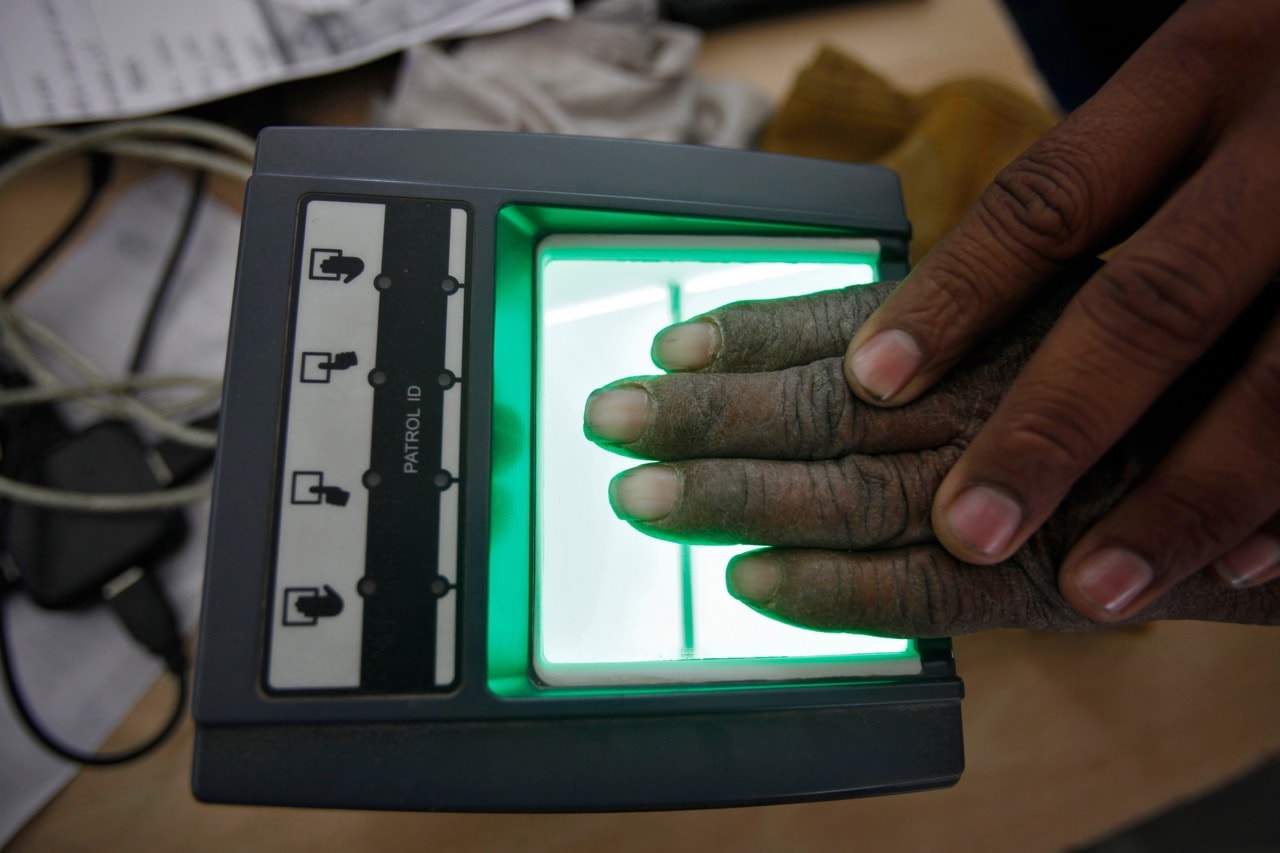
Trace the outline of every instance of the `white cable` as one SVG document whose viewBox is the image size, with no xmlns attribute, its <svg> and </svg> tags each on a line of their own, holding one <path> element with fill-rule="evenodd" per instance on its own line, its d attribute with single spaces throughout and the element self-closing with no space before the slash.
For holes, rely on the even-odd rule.
<svg viewBox="0 0 1280 853">
<path fill-rule="evenodd" d="M 211 394 L 219 394 L 221 385 L 215 379 L 191 375 L 135 375 L 123 379 L 77 385 L 28 387 L 5 389 L 0 389 L 0 408 L 25 406 L 64 401 L 77 401 L 83 398 L 106 395 L 117 396 L 138 391 L 172 388 L 201 388 L 201 393 L 196 397 L 200 402 L 197 406 L 208 402 Z M 178 405 L 184 411 L 194 406 L 187 400 Z"/>
<path fill-rule="evenodd" d="M 252 174 L 252 166 L 234 158 L 190 146 L 168 143 L 136 142 L 125 144 L 102 146 L 109 153 L 133 157 L 195 169 L 203 169 L 211 173 L 232 179 L 238 183 L 245 183 Z"/>
<path fill-rule="evenodd" d="M 184 399 L 167 403 L 151 402 L 152 407 L 169 420 L 188 420 L 192 414 L 203 412 L 208 413 L 212 404 L 219 402 L 222 396 L 222 385 L 218 384 L 210 385 L 205 390 Z"/>
<path fill-rule="evenodd" d="M 209 495 L 211 486 L 208 481 L 168 489 L 131 493 L 99 493 L 72 491 L 29 484 L 0 475 L 0 497 L 48 509 L 113 513 L 146 511 L 176 508 L 200 501 Z"/>
<path fill-rule="evenodd" d="M 96 126 L 88 130 L 92 132 L 108 128 L 122 128 L 125 136 L 160 136 L 168 138 L 196 139 L 239 156 L 244 160 L 252 161 L 257 145 L 252 138 L 225 125 L 187 117 L 173 116 L 116 122 Z M 7 129 L 9 133 L 25 136 L 47 142 L 63 141 L 81 135 L 76 132 L 50 127 L 31 127 Z"/>
<path fill-rule="evenodd" d="M 103 369 L 51 329 L 0 300 L 0 331 L 11 354 L 42 388 L 67 388 L 66 384 L 43 365 L 26 344 L 23 334 L 45 347 L 92 384 L 109 383 L 114 381 Z M 85 399 L 81 403 L 109 416 L 118 417 L 125 416 L 142 424 L 159 435 L 194 447 L 212 449 L 216 444 L 216 432 L 187 426 L 168 419 L 165 415 L 130 395 L 117 395 L 113 402 Z"/>
<path fill-rule="evenodd" d="M 252 166 L 235 158 L 198 148 L 174 143 L 134 142 L 127 143 L 81 144 L 82 140 L 72 138 L 63 143 L 54 143 L 35 149 L 11 161 L 4 170 L 0 170 L 0 188 L 30 170 L 86 149 L 98 149 L 111 153 L 196 169 L 202 169 L 243 183 L 251 176 Z"/>
<path fill-rule="evenodd" d="M 208 403 L 220 393 L 218 381 L 192 377 L 134 376 L 114 380 L 101 367 L 51 329 L 17 311 L 0 298 L 0 341 L 37 384 L 34 388 L 11 390 L 0 395 L 0 406 L 63 400 L 77 402 L 112 416 L 124 415 L 146 426 L 160 436 L 197 447 L 213 449 L 217 432 L 192 428 L 168 419 L 178 413 Z M 165 117 L 106 124 L 75 133 L 49 128 L 28 128 L 2 131 L 38 139 L 44 143 L 0 166 L 0 191 L 30 170 L 86 150 L 97 150 L 203 170 L 244 182 L 249 178 L 256 147 L 252 139 L 226 126 L 186 117 Z M 0 476 L 0 497 L 47 508 L 100 512 L 128 512 L 173 508 L 199 501 L 209 494 L 208 482 L 169 489 L 135 493 L 89 493 L 46 488 Z M 194 398 L 160 408 L 147 405 L 132 395 L 139 390 L 183 385 L 204 386 Z M 45 347 L 84 380 L 82 384 L 69 384 L 47 369 L 27 344 L 28 337 Z M 185 144 L 192 139 L 218 150 Z"/>
<path fill-rule="evenodd" d="M 139 156 L 208 169 L 241 180 L 248 178 L 255 145 L 246 135 L 220 125 L 188 118 L 174 117 L 165 119 L 147 119 L 107 124 L 77 133 L 65 133 L 47 130 L 29 134 L 49 141 L 14 158 L 0 168 L 0 190 L 27 171 L 86 150 L 101 148 L 109 150 L 111 145 L 125 143 L 125 147 L 143 145 Z M 152 137 L 178 141 L 194 139 L 208 143 L 240 157 L 243 162 L 180 144 L 159 144 L 145 142 Z"/>
</svg>

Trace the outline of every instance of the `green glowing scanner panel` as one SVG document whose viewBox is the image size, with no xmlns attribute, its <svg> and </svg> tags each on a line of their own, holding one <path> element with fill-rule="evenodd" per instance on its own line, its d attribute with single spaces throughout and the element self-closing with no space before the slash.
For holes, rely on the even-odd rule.
<svg viewBox="0 0 1280 853">
<path fill-rule="evenodd" d="M 537 247 L 536 394 L 534 669 L 541 682 L 554 687 L 787 680 L 918 673 L 921 666 L 912 641 L 805 630 L 769 619 L 733 599 L 725 589 L 725 568 L 730 557 L 750 547 L 689 546 L 648 537 L 614 516 L 607 499 L 608 484 L 615 475 L 640 462 L 607 452 L 588 441 L 582 431 L 582 408 L 591 391 L 620 378 L 657 372 L 649 357 L 651 340 L 658 330 L 733 301 L 791 296 L 870 282 L 877 278 L 878 247 L 875 241 L 849 238 L 614 235 L 555 235 L 544 238 Z"/>
</svg>

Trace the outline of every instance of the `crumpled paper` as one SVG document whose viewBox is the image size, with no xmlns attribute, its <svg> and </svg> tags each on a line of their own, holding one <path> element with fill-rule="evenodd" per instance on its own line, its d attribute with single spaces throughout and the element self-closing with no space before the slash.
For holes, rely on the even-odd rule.
<svg viewBox="0 0 1280 853">
<path fill-rule="evenodd" d="M 451 51 L 437 44 L 423 44 L 407 51 L 392 96 L 375 110 L 376 123 L 389 126 L 539 132 L 697 143 L 726 147 L 747 147 L 753 143 L 772 111 L 766 97 L 745 83 L 733 80 L 709 80 L 692 73 L 702 36 L 696 28 L 659 19 L 656 0 L 597 0 L 568 21 L 546 21 L 514 31 L 467 40 Z"/>
</svg>

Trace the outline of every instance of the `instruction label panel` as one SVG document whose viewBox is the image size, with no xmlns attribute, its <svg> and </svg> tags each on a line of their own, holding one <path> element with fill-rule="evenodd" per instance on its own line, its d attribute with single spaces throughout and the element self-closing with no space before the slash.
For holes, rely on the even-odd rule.
<svg viewBox="0 0 1280 853">
<path fill-rule="evenodd" d="M 469 209 L 463 203 L 417 199 L 316 196 L 302 202 L 282 460 L 279 476 L 278 520 L 265 678 L 267 688 L 278 691 L 338 690 L 382 694 L 450 690 L 457 674 L 459 520 L 461 503 L 466 314 L 471 234 Z"/>
</svg>

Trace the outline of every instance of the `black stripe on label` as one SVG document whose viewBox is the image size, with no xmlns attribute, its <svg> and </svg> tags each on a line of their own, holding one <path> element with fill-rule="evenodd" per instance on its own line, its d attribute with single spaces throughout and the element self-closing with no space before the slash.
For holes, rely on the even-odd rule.
<svg viewBox="0 0 1280 853">
<path fill-rule="evenodd" d="M 374 397 L 370 469 L 365 479 L 369 494 L 365 574 L 359 586 L 364 599 L 361 687 L 366 692 L 415 692 L 436 690 L 435 663 L 437 597 L 447 591 L 438 575 L 440 489 L 435 476 L 441 469 L 442 398 L 446 388 L 462 379 L 445 370 L 446 319 L 449 294 L 441 285 L 447 279 L 451 205 L 408 199 L 389 199 L 386 204 L 383 267 L 374 282 L 380 293 L 376 363 L 370 373 Z"/>
</svg>

